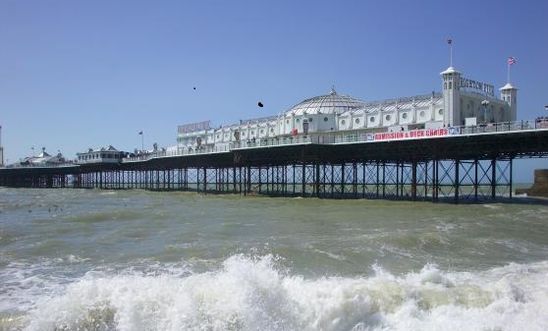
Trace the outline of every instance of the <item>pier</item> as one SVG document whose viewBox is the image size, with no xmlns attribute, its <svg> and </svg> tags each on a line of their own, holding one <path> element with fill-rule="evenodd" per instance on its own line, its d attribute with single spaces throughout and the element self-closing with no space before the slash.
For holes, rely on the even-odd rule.
<svg viewBox="0 0 548 331">
<path fill-rule="evenodd" d="M 246 145 L 234 144 L 224 151 L 196 151 L 184 154 L 168 155 L 164 152 L 142 158 L 127 158 L 115 163 L 69 164 L 51 167 L 0 168 L 0 186 L 37 188 L 136 189 L 167 191 L 192 191 L 209 194 L 229 194 L 327 198 L 338 199 L 376 199 L 446 201 L 458 203 L 462 201 L 486 201 L 511 199 L 513 195 L 513 160 L 525 158 L 543 158 L 548 156 L 548 128 L 538 128 L 528 125 L 507 123 L 486 128 L 447 128 L 447 134 L 439 136 L 417 131 L 378 137 L 359 132 L 315 135 L 296 137 L 292 143 Z"/>
</svg>

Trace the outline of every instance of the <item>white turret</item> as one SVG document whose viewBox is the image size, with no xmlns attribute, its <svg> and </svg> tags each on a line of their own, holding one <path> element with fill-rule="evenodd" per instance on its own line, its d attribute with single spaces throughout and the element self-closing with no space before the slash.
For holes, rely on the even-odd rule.
<svg viewBox="0 0 548 331">
<path fill-rule="evenodd" d="M 509 118 L 510 121 L 516 121 L 517 119 L 517 93 L 518 89 L 514 87 L 511 83 L 508 82 L 507 84 L 499 89 L 501 94 L 501 99 L 507 103 L 510 107 L 510 111 Z"/>
<path fill-rule="evenodd" d="M 444 104 L 444 125 L 449 126 L 457 125 L 461 125 L 462 123 L 460 108 L 460 80 L 461 74 L 454 67 L 450 66 L 449 68 L 439 74 L 442 76 L 442 85 Z"/>
</svg>

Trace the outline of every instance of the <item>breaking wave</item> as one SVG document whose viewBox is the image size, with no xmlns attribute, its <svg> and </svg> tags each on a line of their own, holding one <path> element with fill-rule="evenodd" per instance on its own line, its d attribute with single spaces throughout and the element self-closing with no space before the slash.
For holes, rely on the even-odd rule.
<svg viewBox="0 0 548 331">
<path fill-rule="evenodd" d="M 105 272 L 91 271 L 81 278 L 39 299 L 26 315 L 0 319 L 4 328 L 35 330 L 442 330 L 522 330 L 545 330 L 548 323 L 548 261 L 529 264 L 515 264 L 480 272 L 460 272 L 442 271 L 434 265 L 427 265 L 417 272 L 396 275 L 374 265 L 372 275 L 360 277 L 327 277 L 310 279 L 294 274 L 282 266 L 284 262 L 271 255 L 259 257 L 234 255 L 223 262 L 220 270 L 196 274 L 165 272 L 153 275 L 133 271 L 111 274 Z"/>
</svg>

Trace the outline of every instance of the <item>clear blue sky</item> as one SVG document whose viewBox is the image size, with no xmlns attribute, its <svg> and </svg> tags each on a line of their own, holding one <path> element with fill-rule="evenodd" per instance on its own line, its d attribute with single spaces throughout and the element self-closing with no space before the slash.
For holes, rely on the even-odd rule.
<svg viewBox="0 0 548 331">
<path fill-rule="evenodd" d="M 326 93 L 333 84 L 339 92 L 367 100 L 374 100 L 440 91 L 440 72 L 448 66 L 447 35 L 454 39 L 454 65 L 468 77 L 502 86 L 506 79 L 506 58 L 511 55 L 519 59 L 512 72 L 512 81 L 519 89 L 518 119 L 531 119 L 544 113 L 544 105 L 548 103 L 548 1 L 367 1 L 146 1 L 0 0 L 0 114 L 6 158 L 11 162 L 45 146 L 51 152 L 61 151 L 72 158 L 76 152 L 111 144 L 120 149 L 131 150 L 141 145 L 137 131 L 144 130 L 146 146 L 156 142 L 163 146 L 175 144 L 177 124 L 211 119 L 216 126 L 241 119 L 277 114 L 305 98 Z M 548 160 L 538 160 L 520 168 L 515 180 L 530 179 L 532 166 L 548 166 Z M 259 99 L 266 105 L 263 109 L 255 106 Z"/>
</svg>

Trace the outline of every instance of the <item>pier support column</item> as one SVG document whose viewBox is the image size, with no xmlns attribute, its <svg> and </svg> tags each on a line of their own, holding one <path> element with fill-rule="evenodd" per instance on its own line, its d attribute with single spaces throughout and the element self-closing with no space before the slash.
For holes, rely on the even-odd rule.
<svg viewBox="0 0 548 331">
<path fill-rule="evenodd" d="M 352 167 L 352 187 L 353 197 L 356 198 L 358 197 L 358 192 L 357 188 L 358 176 L 357 166 L 356 162 L 353 162 Z"/>
<path fill-rule="evenodd" d="M 439 162 L 438 160 L 434 160 L 433 163 L 433 192 L 432 196 L 433 198 L 433 202 L 438 202 L 439 194 L 439 180 L 438 182 L 439 176 L 438 178 L 439 169 L 438 171 Z"/>
<path fill-rule="evenodd" d="M 203 170 L 203 191 L 205 195 L 207 192 L 207 167 L 204 167 Z"/>
<path fill-rule="evenodd" d="M 319 162 L 316 162 L 315 165 L 315 171 L 314 173 L 315 177 L 315 181 L 314 185 L 315 189 L 315 196 L 319 198 L 320 196 L 320 166 Z"/>
<path fill-rule="evenodd" d="M 491 198 L 494 200 L 496 197 L 496 187 L 497 183 L 496 172 L 496 159 L 492 159 L 491 162 L 491 168 L 492 172 L 491 177 Z"/>
<path fill-rule="evenodd" d="M 510 164 L 509 165 L 509 198 L 512 199 L 513 197 L 513 158 L 510 158 L 509 160 Z"/>
<path fill-rule="evenodd" d="M 416 201 L 417 197 L 417 163 L 418 162 L 414 161 L 412 163 L 412 169 L 411 188 L 411 192 L 412 200 L 415 201 Z"/>
<path fill-rule="evenodd" d="M 455 169 L 454 188 L 455 192 L 454 195 L 454 199 L 455 203 L 459 203 L 460 185 L 460 176 L 459 172 L 460 164 L 460 160 L 456 159 L 458 160 L 455 160 Z"/>
<path fill-rule="evenodd" d="M 301 169 L 302 176 L 301 181 L 302 179 L 301 196 L 304 197 L 305 197 L 306 193 L 306 166 L 303 162 Z"/>
</svg>

